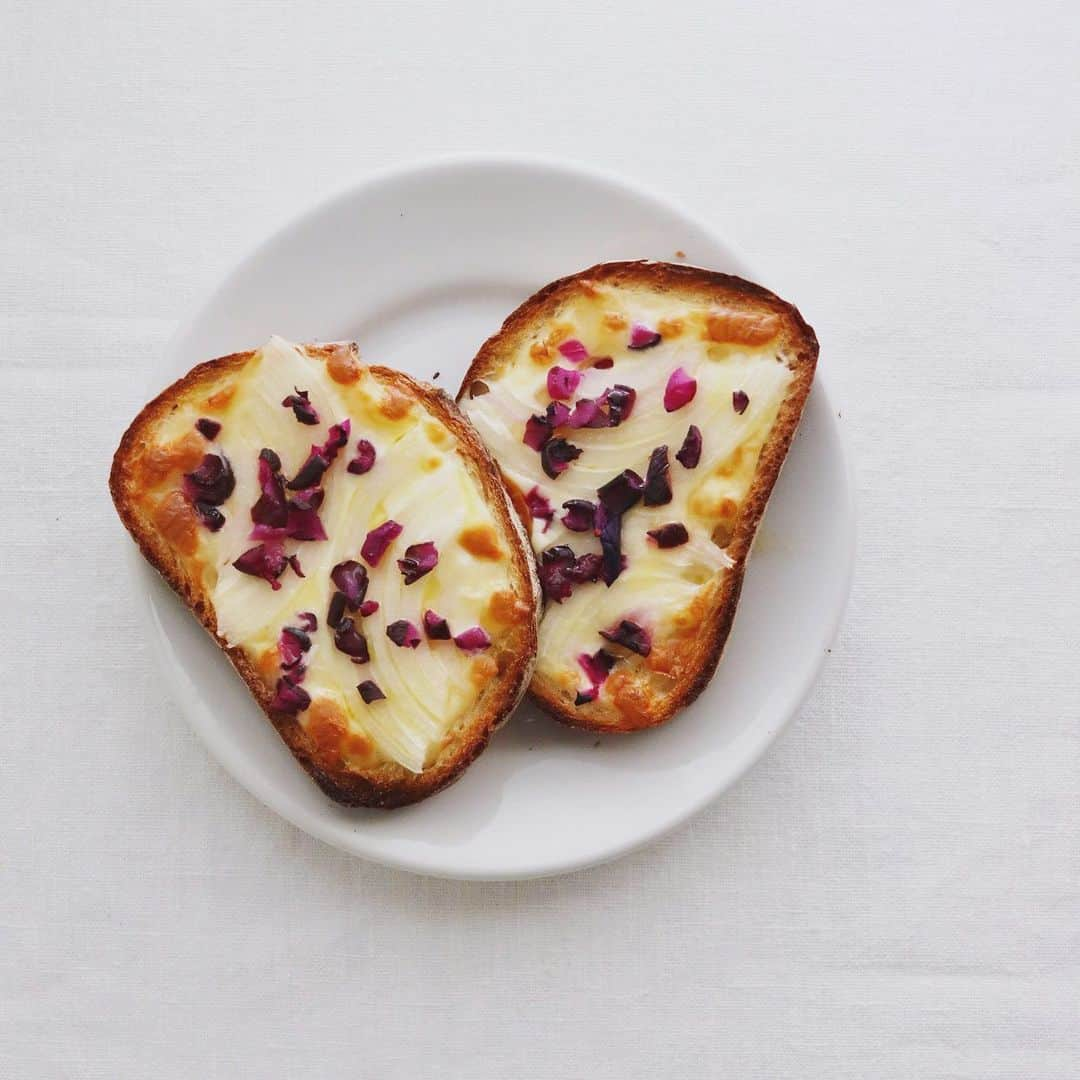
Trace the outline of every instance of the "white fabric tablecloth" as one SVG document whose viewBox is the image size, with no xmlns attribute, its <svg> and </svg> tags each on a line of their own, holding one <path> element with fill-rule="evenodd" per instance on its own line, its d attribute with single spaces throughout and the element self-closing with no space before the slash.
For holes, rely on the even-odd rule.
<svg viewBox="0 0 1080 1080">
<path fill-rule="evenodd" d="M 6 1078 L 386 1077 L 805 1078 L 1074 1080 L 1080 1073 L 1080 342 L 1080 23 L 1074 3 L 734 5 L 638 3 L 339 3 L 7 0 L 0 15 L 0 452 L 0 601 L 4 670 L 0 685 L 0 1074 Z M 256 803 L 211 760 L 162 689 L 105 485 L 108 457 L 146 389 L 145 369 L 202 291 L 269 228 L 374 168 L 441 152 L 506 149 L 563 156 L 634 177 L 709 220 L 768 285 L 797 302 L 822 339 L 822 374 L 839 403 L 855 459 L 861 546 L 852 602 L 831 660 L 801 716 L 741 785 L 672 837 L 613 865 L 555 880 L 498 886 L 426 880 L 356 861 L 309 839 Z"/>
</svg>

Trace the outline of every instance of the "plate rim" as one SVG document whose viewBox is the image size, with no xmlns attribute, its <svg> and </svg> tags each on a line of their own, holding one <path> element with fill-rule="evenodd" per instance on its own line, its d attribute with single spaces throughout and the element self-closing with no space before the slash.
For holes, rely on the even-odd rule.
<svg viewBox="0 0 1080 1080">
<path fill-rule="evenodd" d="M 852 453 L 845 426 L 836 422 L 837 401 L 816 372 L 812 392 L 830 418 L 841 466 L 842 490 L 835 492 L 844 515 L 843 575 L 830 616 L 822 621 L 817 659 L 790 692 L 773 725 L 763 725 L 748 743 L 722 784 L 690 800 L 669 819 L 622 839 L 599 853 L 575 855 L 558 862 L 551 860 L 529 872 L 517 869 L 502 873 L 471 868 L 454 869 L 405 854 L 359 851 L 347 845 L 326 820 L 284 800 L 274 804 L 245 769 L 221 748 L 213 733 L 194 720 L 177 689 L 175 661 L 166 651 L 167 634 L 157 618 L 150 593 L 141 606 L 152 640 L 156 660 L 165 673 L 173 697 L 186 722 L 221 767 L 256 801 L 310 836 L 350 856 L 417 875 L 460 881 L 503 881 L 547 878 L 609 863 L 668 836 L 738 783 L 795 719 L 820 676 L 847 609 L 853 584 L 857 550 L 857 514 Z M 728 256 L 737 273 L 752 279 L 753 273 L 710 226 L 673 200 L 625 176 L 584 163 L 537 154 L 470 152 L 411 159 L 367 172 L 313 202 L 271 230 L 236 259 L 200 293 L 183 314 L 148 374 L 156 394 L 162 375 L 181 374 L 182 360 L 178 353 L 181 340 L 205 314 L 224 287 L 290 233 L 297 232 L 314 219 L 381 186 L 442 171 L 512 167 L 526 172 L 540 170 L 615 188 L 636 199 L 653 204 L 692 225 Z M 134 572 L 156 577 L 155 572 L 131 545 L 128 554 Z"/>
</svg>

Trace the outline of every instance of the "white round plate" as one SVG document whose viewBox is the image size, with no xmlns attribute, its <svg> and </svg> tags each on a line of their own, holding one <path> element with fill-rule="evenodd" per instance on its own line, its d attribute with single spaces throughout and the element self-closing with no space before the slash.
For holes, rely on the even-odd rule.
<svg viewBox="0 0 1080 1080">
<path fill-rule="evenodd" d="M 356 855 L 421 873 L 460 878 L 507 879 L 556 874 L 611 859 L 670 830 L 731 785 L 762 753 L 803 701 L 830 645 L 847 597 L 853 557 L 854 526 L 846 459 L 832 409 L 819 380 L 771 503 L 750 563 L 734 628 L 716 677 L 694 705 L 666 727 L 636 735 L 604 738 L 563 728 L 525 703 L 457 784 L 421 804 L 391 812 L 343 809 L 324 797 L 293 759 L 217 648 L 156 575 L 139 561 L 166 675 L 191 723 L 226 769 L 259 799 L 308 833 Z M 259 345 L 274 332 L 296 341 L 355 339 L 369 362 L 392 365 L 454 392 L 478 346 L 519 302 L 550 280 L 604 261 L 644 258 L 691 263 L 753 277 L 704 227 L 658 198 L 593 172 L 531 160 L 499 157 L 450 160 L 393 171 L 367 180 L 316 208 L 271 237 L 231 272 L 174 338 L 153 381 L 156 390 L 202 360 Z"/>
</svg>

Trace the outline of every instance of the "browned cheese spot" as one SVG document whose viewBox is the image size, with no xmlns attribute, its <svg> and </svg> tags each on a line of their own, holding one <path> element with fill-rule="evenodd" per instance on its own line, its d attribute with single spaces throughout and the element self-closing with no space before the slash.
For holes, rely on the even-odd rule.
<svg viewBox="0 0 1080 1080">
<path fill-rule="evenodd" d="M 494 659 L 485 654 L 475 657 L 470 665 L 469 678 L 475 686 L 482 688 L 489 684 L 498 672 L 498 665 Z"/>
<path fill-rule="evenodd" d="M 367 762 L 373 759 L 375 755 L 375 747 L 371 740 L 365 735 L 361 733 L 350 733 L 345 738 L 341 746 L 343 756 L 356 761 Z"/>
<path fill-rule="evenodd" d="M 153 488 L 159 486 L 167 480 L 177 475 L 192 471 L 198 467 L 206 451 L 205 440 L 194 430 L 169 444 L 150 447 L 143 454 L 139 461 L 140 484 L 145 488 Z"/>
<path fill-rule="evenodd" d="M 437 446 L 445 446 L 449 444 L 451 437 L 449 433 L 443 425 L 431 419 L 425 425 L 425 431 L 430 441 Z"/>
<path fill-rule="evenodd" d="M 574 330 L 573 325 L 567 322 L 557 322 L 551 328 L 546 338 L 546 344 L 552 348 L 556 347 L 573 336 Z"/>
<path fill-rule="evenodd" d="M 302 716 L 302 723 L 305 731 L 313 745 L 313 755 L 325 767 L 333 768 L 340 762 L 342 742 L 347 732 L 347 725 L 340 706 L 334 701 L 323 698 L 316 698 Z"/>
<path fill-rule="evenodd" d="M 380 399 L 378 407 L 380 412 L 387 418 L 394 421 L 403 419 L 409 415 L 412 409 L 412 403 L 408 397 L 392 388 L 388 388 Z"/>
<path fill-rule="evenodd" d="M 222 387 L 207 397 L 206 402 L 206 406 L 214 410 L 222 410 L 230 403 L 236 392 L 236 383 L 231 383 Z"/>
<path fill-rule="evenodd" d="M 256 660 L 256 668 L 263 676 L 269 678 L 275 676 L 278 672 L 280 660 L 278 650 L 276 646 L 271 646 L 259 653 Z"/>
<path fill-rule="evenodd" d="M 717 310 L 709 313 L 706 319 L 705 339 L 721 343 L 738 344 L 752 346 L 763 345 L 776 336 L 780 326 L 780 318 L 772 313 L 725 310 Z"/>
<path fill-rule="evenodd" d="M 685 609 L 673 613 L 671 620 L 671 633 L 674 638 L 683 638 L 698 639 L 701 635 L 703 625 L 707 625 L 716 594 L 713 588 L 705 591 L 699 591 Z M 654 654 L 658 651 L 654 646 Z"/>
<path fill-rule="evenodd" d="M 478 559 L 497 561 L 502 558 L 503 550 L 495 529 L 489 524 L 482 524 L 467 527 L 459 534 L 458 542 L 465 550 Z"/>
<path fill-rule="evenodd" d="M 152 512 L 153 522 L 158 531 L 176 550 L 185 555 L 192 556 L 198 548 L 198 531 L 199 525 L 196 513 L 183 493 L 179 491 L 172 491 L 163 496 L 157 503 Z"/>
<path fill-rule="evenodd" d="M 611 700 L 620 713 L 635 726 L 640 726 L 648 722 L 653 712 L 653 702 L 649 693 L 639 676 L 628 670 L 620 671 L 616 668 L 608 678 L 605 688 Z"/>
<path fill-rule="evenodd" d="M 643 659 L 644 666 L 651 671 L 671 677 L 676 677 L 680 671 L 682 666 L 680 662 L 680 652 L 674 649 L 654 647 L 651 651 L 649 657 Z"/>
<path fill-rule="evenodd" d="M 336 344 L 328 347 L 328 354 L 326 362 L 327 371 L 332 380 L 341 385 L 350 385 L 356 382 L 360 378 L 362 371 L 362 365 L 350 346 L 343 344 Z"/>
</svg>

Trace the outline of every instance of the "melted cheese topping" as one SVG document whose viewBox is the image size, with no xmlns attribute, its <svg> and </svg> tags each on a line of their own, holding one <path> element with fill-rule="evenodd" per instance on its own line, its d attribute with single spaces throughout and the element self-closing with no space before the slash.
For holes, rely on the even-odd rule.
<svg viewBox="0 0 1080 1080">
<path fill-rule="evenodd" d="M 333 703 L 330 713 L 343 717 L 347 736 L 367 736 L 379 755 L 418 773 L 435 755 L 442 741 L 479 697 L 483 681 L 471 677 L 484 656 L 471 657 L 451 641 L 423 642 L 415 649 L 396 646 L 385 634 L 388 624 L 405 618 L 422 632 L 422 613 L 429 608 L 446 618 L 454 634 L 479 625 L 497 637 L 489 612 L 492 594 L 512 588 L 508 552 L 487 550 L 479 558 L 461 543 L 461 534 L 502 536 L 498 521 L 456 449 L 456 437 L 423 407 L 364 374 L 352 385 L 341 385 L 328 376 L 326 364 L 280 338 L 273 338 L 234 377 L 225 407 L 208 413 L 223 424 L 212 451 L 225 454 L 235 474 L 236 488 L 222 508 L 227 521 L 217 534 L 199 527 L 204 582 L 216 611 L 219 634 L 231 645 L 241 645 L 261 669 L 277 672 L 276 646 L 282 626 L 298 624 L 297 613 L 311 611 L 318 617 L 302 685 L 315 703 Z M 264 580 L 238 572 L 231 563 L 254 545 L 250 510 L 259 497 L 258 454 L 266 446 L 278 453 L 286 479 L 296 474 L 314 444 L 324 443 L 330 424 L 351 420 L 351 437 L 322 479 L 325 498 L 319 512 L 328 540 L 285 543 L 286 554 L 297 553 L 305 578 L 286 568 L 277 591 Z M 333 566 L 349 558 L 362 562 L 370 576 L 366 599 L 378 601 L 379 610 L 363 620 L 356 611 L 348 613 L 368 641 L 371 662 L 357 665 L 336 648 L 326 620 Z M 433 540 L 440 556 L 436 568 L 407 587 L 396 563 L 410 544 Z M 404 526 L 374 569 L 361 560 L 360 549 L 367 533 L 389 518 Z M 296 389 L 307 390 L 321 421 L 317 426 L 302 425 L 281 402 Z M 361 476 L 346 473 L 360 437 L 372 442 L 378 455 L 373 469 Z M 171 416 L 165 434 L 187 432 L 200 413 L 194 404 Z M 355 688 L 368 678 L 376 682 L 387 698 L 366 705 Z M 311 709 L 298 715 L 304 726 Z M 272 666 L 262 658 L 272 650 Z"/>
<path fill-rule="evenodd" d="M 590 685 L 576 658 L 608 644 L 597 633 L 627 618 L 651 630 L 655 654 L 677 635 L 679 614 L 690 609 L 697 595 L 733 565 L 725 551 L 738 511 L 751 486 L 761 450 L 788 390 L 793 373 L 774 348 L 714 342 L 709 336 L 710 310 L 676 304 L 645 289 L 592 288 L 593 296 L 577 296 L 561 309 L 558 322 L 544 326 L 496 376 L 483 378 L 489 392 L 464 400 L 463 407 L 498 460 L 505 476 L 525 494 L 535 487 L 552 504 L 553 521 L 533 520 L 531 540 L 537 553 L 564 543 L 578 555 L 601 548 L 592 534 L 568 531 L 561 523 L 563 503 L 571 499 L 597 500 L 597 489 L 628 467 L 644 478 L 652 449 L 665 444 L 669 449 L 672 502 L 653 508 L 639 502 L 623 518 L 622 547 L 627 566 L 609 588 L 601 581 L 576 586 L 572 596 L 561 603 L 548 602 L 541 628 L 537 673 L 572 691 Z M 616 383 L 633 387 L 638 395 L 630 418 L 615 428 L 558 431 L 584 452 L 555 480 L 542 470 L 540 454 L 522 442 L 526 422 L 532 414 L 542 414 L 551 400 L 545 379 L 553 364 L 571 370 L 577 366 L 560 355 L 556 345 L 570 337 L 582 341 L 592 357 L 611 356 L 615 364 L 606 370 L 586 366 L 573 400 L 593 398 Z M 698 382 L 694 400 L 672 413 L 664 412 L 663 397 L 669 376 L 680 366 Z M 691 538 L 682 546 L 662 550 L 648 539 L 647 531 L 669 522 L 683 522 Z M 699 465 L 690 471 L 675 460 L 690 425 L 697 425 L 704 437 Z M 642 351 L 627 348 L 633 321 L 662 331 L 662 343 Z M 746 392 L 750 403 L 741 416 L 733 408 L 733 392 Z"/>
</svg>

